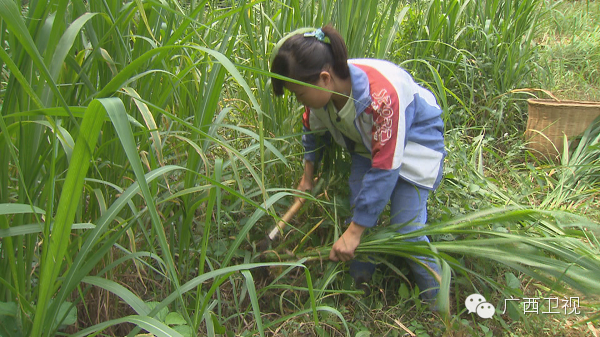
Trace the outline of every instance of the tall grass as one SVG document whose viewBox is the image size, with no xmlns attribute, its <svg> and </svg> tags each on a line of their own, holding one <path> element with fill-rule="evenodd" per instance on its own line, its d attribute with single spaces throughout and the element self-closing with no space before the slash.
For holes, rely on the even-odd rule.
<svg viewBox="0 0 600 337">
<path fill-rule="evenodd" d="M 101 333 L 132 336 L 143 329 L 158 336 L 218 335 L 226 328 L 261 336 L 294 319 L 309 321 L 317 333 L 325 333 L 322 317 L 333 317 L 340 331 L 350 335 L 347 319 L 325 298 L 354 292 L 335 288 L 335 276 L 343 273 L 338 265 L 331 264 L 325 277 L 317 279 L 318 270 L 303 261 L 254 263 L 259 253 L 253 245 L 292 196 L 296 169 L 300 167 L 299 124 L 300 110 L 291 99 L 272 100 L 267 61 L 272 46 L 283 34 L 295 28 L 333 23 L 346 36 L 352 57 L 389 56 L 409 9 L 397 2 L 335 1 L 249 1 L 230 4 L 219 1 L 85 1 L 79 0 L 31 1 L 24 7 L 14 0 L 0 0 L 0 67 L 3 76 L 0 127 L 0 234 L 2 247 L 0 265 L 0 312 L 1 332 L 13 336 L 49 336 L 68 333 L 78 336 Z M 446 61 L 435 61 L 431 51 L 413 54 L 414 64 L 426 65 L 420 76 L 435 75 L 431 83 L 447 112 L 452 103 L 446 96 L 463 97 L 444 79 L 467 69 L 460 63 L 468 53 L 446 41 L 429 44 Z M 298 226 L 302 245 L 331 244 L 344 212 L 342 197 L 335 195 L 331 202 L 319 202 L 316 209 L 326 214 L 324 224 L 308 229 Z M 442 5 L 459 18 L 471 3 L 433 3 L 425 5 L 433 22 Z M 450 254 L 458 254 L 466 243 L 439 245 L 437 257 L 462 270 Z M 275 296 L 279 296 L 281 311 L 273 318 L 261 310 Z M 503 62 L 511 59 L 514 46 L 507 42 L 502 51 L 494 50 Z M 325 173 L 332 191 L 343 178 L 342 174 Z M 268 268 L 282 272 L 265 282 L 258 271 Z M 497 37 L 512 32 L 510 26 L 493 26 Z M 438 37 L 422 37 L 414 45 L 424 46 Z M 552 253 L 567 255 L 572 252 L 553 248 Z M 454 28 L 460 20 L 454 20 L 446 28 Z M 301 278 L 299 286 L 286 283 Z M 504 16 L 518 10 L 511 6 Z M 314 233 L 327 233 L 316 240 Z M 451 38 L 461 34 L 444 32 Z M 470 7 L 474 18 L 480 14 Z M 405 249 L 394 253 L 406 255 Z"/>
<path fill-rule="evenodd" d="M 549 180 L 549 185 L 553 187 L 548 193 L 540 205 L 545 208 L 552 208 L 565 207 L 570 209 L 587 208 L 593 208 L 600 186 L 600 173 L 598 170 L 600 159 L 600 119 L 598 119 L 588 127 L 581 137 L 576 147 L 571 151 L 566 150 L 562 156 L 561 165 L 555 168 L 557 174 Z M 564 142 L 568 150 L 566 136 Z"/>
<path fill-rule="evenodd" d="M 259 334 L 264 334 L 254 281 L 246 271 L 264 265 L 239 264 L 239 250 L 253 227 L 288 192 L 266 190 L 266 164 L 286 159 L 263 132 L 270 129 L 282 134 L 293 128 L 275 130 L 288 106 L 273 108 L 266 70 L 269 49 L 284 32 L 301 25 L 321 25 L 335 13 L 340 18 L 354 12 L 362 3 L 326 5 L 322 17 L 306 23 L 300 13 L 316 8 L 291 1 L 284 4 L 256 1 L 233 7 L 210 1 L 175 2 L 67 1 L 33 1 L 21 9 L 14 0 L 0 1 L 3 29 L 0 36 L 2 67 L 9 76 L 3 88 L 1 128 L 2 186 L 0 190 L 3 270 L 0 298 L 9 315 L 17 318 L 13 335 L 52 335 L 65 324 L 71 325 L 75 309 L 83 325 L 93 325 L 79 334 L 99 331 L 127 321 L 156 334 L 178 335 L 178 331 L 197 331 L 201 323 L 210 335 L 217 332 L 227 311 L 220 300 L 220 288 L 201 285 L 207 280 L 238 282 L 231 274 L 241 270 Z M 110 320 L 122 310 L 105 310 L 106 322 L 93 320 L 91 286 L 103 289 L 98 302 L 117 296 L 131 307 L 137 314 Z M 139 296 L 111 280 L 124 271 L 143 285 L 147 274 L 158 280 L 150 289 L 161 304 L 150 308 Z M 347 22 L 344 31 L 360 37 L 373 28 L 391 33 L 385 16 L 379 16 L 377 4 L 371 4 L 369 26 Z M 182 314 L 185 324 L 169 326 L 155 315 L 166 306 Z M 235 115 L 242 112 L 258 122 L 255 130 L 227 124 Z M 222 106 L 224 96 L 249 101 L 249 106 Z M 392 34 L 368 47 L 383 52 L 393 38 Z M 317 311 L 337 312 L 334 308 L 317 307 L 313 299 L 308 305 L 317 324 Z M 244 149 L 232 133 L 248 137 Z M 246 307 L 236 300 L 235 311 L 246 313 Z M 253 209 L 249 216 L 237 215 L 248 208 Z M 395 4 L 384 11 L 393 17 Z M 310 292 L 310 273 L 305 268 Z M 235 232 L 237 240 L 227 239 Z"/>
<path fill-rule="evenodd" d="M 242 154 L 209 129 L 214 117 L 227 73 L 256 101 L 245 80 L 224 54 L 231 53 L 239 25 L 239 11 L 232 9 L 210 12 L 204 18 L 196 17 L 205 8 L 203 3 L 187 14 L 181 8 L 138 2 L 92 2 L 87 5 L 80 1 L 32 2 L 23 18 L 14 1 L 2 1 L 2 22 L 8 29 L 2 41 L 6 49 L 1 58 L 11 73 L 2 107 L 2 148 L 10 150 L 2 169 L 9 183 L 15 176 L 20 180 L 3 186 L 1 199 L 7 209 L 2 218 L 4 258 L 2 269 L 7 271 L 1 301 L 18 303 L 19 331 L 33 336 L 54 334 L 64 317 L 56 317 L 67 300 L 86 301 L 85 277 L 102 265 L 113 264 L 112 246 L 119 244 L 135 260 L 138 273 L 149 263 L 136 254 L 160 257 L 152 268 L 165 279 L 159 283 L 167 294 L 175 291 L 181 309 L 188 306 L 180 287 L 182 274 L 187 279 L 194 272 L 193 263 L 205 266 L 206 243 L 191 241 L 196 211 L 204 204 L 215 205 L 217 188 L 231 188 L 222 184 L 223 172 L 214 172 L 213 165 L 206 157 L 212 143 L 223 148 L 229 156 L 224 167 L 238 160 L 259 187 L 264 181 Z M 197 327 L 205 314 L 201 310 L 190 317 L 188 310 L 180 310 L 189 326 Z M 201 258 L 176 262 L 174 257 L 192 249 L 202 251 Z M 153 318 L 155 311 L 141 310 L 154 331 L 161 327 Z M 37 231 L 27 235 L 18 234 L 18 229 L 27 224 L 37 224 Z M 230 29 L 224 33 L 199 22 L 215 21 Z M 90 230 L 73 230 L 73 223 L 91 223 Z M 10 211 L 17 205 L 31 205 L 32 212 Z M 265 210 L 256 203 L 236 192 L 239 197 L 256 206 L 260 215 Z M 108 277 L 128 264 L 104 270 Z M 105 289 L 119 295 L 118 287 L 112 282 Z M 186 176 L 174 180 L 168 176 L 177 172 Z M 205 229 L 208 237 L 210 216 L 207 211 Z M 75 289 L 81 295 L 73 298 Z M 177 190 L 178 198 L 171 196 Z"/>
<path fill-rule="evenodd" d="M 600 84 L 598 78 L 600 55 L 599 43 L 600 39 L 599 18 L 600 8 L 596 2 L 576 2 L 548 2 L 546 5 L 548 13 L 542 22 L 541 29 L 537 42 L 543 51 L 540 61 L 546 71 L 539 72 L 537 77 L 541 84 L 561 99 L 600 101 L 599 89 Z"/>
<path fill-rule="evenodd" d="M 527 87 L 531 80 L 532 72 L 536 70 L 536 49 L 533 43 L 542 8 L 540 1 L 418 1 L 411 5 L 404 26 L 407 30 L 396 43 L 395 57 L 406 67 L 420 76 L 422 81 L 433 84 L 432 88 L 445 109 L 445 122 L 448 127 L 483 125 L 490 129 L 491 134 L 496 137 L 508 132 L 522 131 L 522 124 L 526 117 L 518 103 L 520 97 L 510 94 L 513 89 Z"/>
</svg>

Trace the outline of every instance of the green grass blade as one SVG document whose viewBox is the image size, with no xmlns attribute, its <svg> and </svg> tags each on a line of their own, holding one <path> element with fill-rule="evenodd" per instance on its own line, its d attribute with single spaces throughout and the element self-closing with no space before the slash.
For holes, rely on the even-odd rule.
<svg viewBox="0 0 600 337">
<path fill-rule="evenodd" d="M 162 167 L 164 164 L 163 160 L 162 147 L 162 142 L 158 128 L 155 120 L 151 112 L 146 104 L 141 101 L 141 98 L 137 92 L 132 88 L 127 87 L 123 89 L 129 96 L 133 97 L 134 101 L 140 112 L 145 122 L 147 127 L 150 131 L 153 142 L 153 146 L 156 152 L 158 160 Z"/>
<path fill-rule="evenodd" d="M 33 39 L 23 21 L 21 17 L 20 12 L 13 0 L 0 0 L 0 16 L 3 18 L 9 29 L 15 36 L 30 56 L 32 60 L 37 67 L 50 89 L 60 101 L 65 110 L 70 114 L 69 106 L 68 106 L 55 83 L 38 50 Z M 75 125 L 78 125 L 74 118 L 71 118 Z"/>
<path fill-rule="evenodd" d="M 448 263 L 444 260 L 441 260 L 441 277 L 440 288 L 438 293 L 437 304 L 439 312 L 446 315 L 450 315 L 450 289 L 452 273 L 452 270 Z"/>
<path fill-rule="evenodd" d="M 139 184 L 136 182 L 123 191 L 118 199 L 114 201 L 104 214 L 96 222 L 96 226 L 87 237 L 76 257 L 67 274 L 63 283 L 61 291 L 57 297 L 61 300 L 64 300 L 68 294 L 72 291 L 85 275 L 89 273 L 102 257 L 102 255 L 93 250 L 108 228 L 109 224 L 114 221 L 119 213 L 131 200 L 136 195 L 140 192 Z M 181 167 L 170 165 L 155 170 L 146 174 L 144 178 L 147 182 L 151 182 L 156 179 L 176 170 L 181 170 Z M 88 256 L 91 252 L 95 252 L 89 259 Z"/>
<path fill-rule="evenodd" d="M 98 138 L 106 113 L 104 106 L 100 101 L 93 101 L 86 111 L 75 146 L 64 186 L 60 197 L 51 237 L 45 240 L 45 249 L 49 252 L 41 262 L 40 285 L 40 291 L 31 336 L 41 336 L 44 327 L 48 327 L 45 320 L 49 303 L 54 291 L 55 283 L 61 270 L 63 259 L 65 255 L 69 240 L 69 236 L 75 213 L 79 204 L 83 189 L 83 185 Z"/>
<path fill-rule="evenodd" d="M 307 269 L 304 270 L 307 282 L 309 297 L 310 305 L 312 309 L 313 322 L 314 322 L 316 328 L 320 328 L 319 323 L 317 307 L 316 302 L 315 293 L 312 282 L 312 278 L 309 270 Z"/>
<path fill-rule="evenodd" d="M 59 41 L 51 60 L 49 72 L 50 76 L 55 82 L 58 81 L 58 76 L 61 69 L 64 65 L 65 60 L 69 52 L 72 48 L 76 38 L 83 27 L 89 20 L 98 13 L 86 13 L 74 21 L 66 30 Z M 49 95 L 51 91 L 47 87 L 41 98 L 47 107 L 49 104 L 50 97 Z"/>
<path fill-rule="evenodd" d="M 67 162 L 71 162 L 70 161 L 74 147 L 74 142 L 72 137 L 70 133 L 64 128 L 59 125 L 54 124 L 46 121 L 32 121 L 35 123 L 42 125 L 51 129 L 53 133 L 57 135 L 57 137 L 61 144 L 67 158 Z"/>
<path fill-rule="evenodd" d="M 21 204 L 16 204 L 10 203 L 8 204 L 0 204 L 0 215 L 21 214 L 32 213 L 45 214 L 45 211 L 37 207 L 29 205 Z"/>
<path fill-rule="evenodd" d="M 0 58 L 4 61 L 6 66 L 11 72 L 11 73 L 16 79 L 28 95 L 33 101 L 33 102 L 39 109 L 44 108 L 42 101 L 35 92 L 31 86 L 29 82 L 22 73 L 18 67 L 3 48 L 0 48 Z"/>
<path fill-rule="evenodd" d="M 235 241 L 231 244 L 225 257 L 222 263 L 223 267 L 227 266 L 231 260 L 235 252 L 243 240 L 245 240 L 246 235 L 254 225 L 260 218 L 266 214 L 265 210 L 270 208 L 274 204 L 282 198 L 286 196 L 291 195 L 291 193 L 280 192 L 272 196 L 265 201 L 264 208 L 259 208 L 255 210 L 255 211 L 240 231 L 236 237 Z"/>
<path fill-rule="evenodd" d="M 108 291 L 114 294 L 120 298 L 132 308 L 138 315 L 142 316 L 146 316 L 150 313 L 150 309 L 145 302 L 128 289 L 121 285 L 113 281 L 99 277 L 93 276 L 88 276 L 84 278 L 83 277 L 82 282 L 99 287 Z"/>
<path fill-rule="evenodd" d="M 0 229 L 0 238 L 11 237 L 15 236 L 33 234 L 38 233 L 42 233 L 43 230 L 39 224 L 28 224 L 24 225 L 20 225 L 15 227 L 11 227 L 4 229 Z M 95 225 L 88 223 L 82 223 L 78 224 L 72 224 L 72 230 L 94 229 Z"/>
<path fill-rule="evenodd" d="M 249 270 L 257 268 L 281 266 L 293 266 L 303 268 L 307 268 L 303 264 L 295 262 L 270 262 L 266 263 L 251 263 L 232 266 L 217 269 L 203 274 L 196 277 L 182 285 L 178 290 L 172 293 L 162 301 L 158 306 L 154 308 L 151 314 L 156 313 L 161 309 L 166 307 L 178 298 L 180 295 L 195 289 L 199 285 L 206 281 L 234 272 L 240 272 L 244 270 Z"/>
<path fill-rule="evenodd" d="M 218 127 L 220 126 L 229 129 L 234 130 L 247 135 L 251 137 L 260 143 L 261 136 L 247 129 L 232 125 L 223 125 L 213 124 L 214 127 Z M 281 162 L 287 166 L 290 166 L 287 160 L 284 156 L 270 141 L 264 140 L 264 146 L 274 154 Z"/>
<path fill-rule="evenodd" d="M 262 321 L 261 312 L 260 307 L 258 303 L 258 298 L 253 278 L 251 273 L 247 270 L 243 270 L 242 273 L 246 280 L 246 286 L 251 302 L 253 310 L 255 322 L 257 326 L 260 336 L 263 337 L 264 335 L 264 329 Z"/>
<path fill-rule="evenodd" d="M 73 337 L 82 337 L 90 335 L 94 335 L 109 327 L 124 323 L 132 323 L 147 331 L 157 337 L 183 337 L 182 335 L 165 324 L 153 318 L 145 316 L 132 315 L 117 319 L 104 322 L 82 330 L 70 336 Z"/>
<path fill-rule="evenodd" d="M 154 198 L 150 191 L 149 186 L 145 178 L 143 167 L 141 162 L 133 135 L 123 103 L 119 100 L 113 100 L 107 108 L 107 112 L 117 132 L 120 141 L 126 153 L 136 177 L 142 193 L 146 202 L 148 210 L 150 214 L 153 226 L 155 227 L 159 242 L 169 275 L 176 289 L 179 289 L 179 277 L 177 273 L 171 251 L 169 247 L 163 225 L 158 214 Z M 189 316 L 186 320 L 189 321 Z"/>
</svg>

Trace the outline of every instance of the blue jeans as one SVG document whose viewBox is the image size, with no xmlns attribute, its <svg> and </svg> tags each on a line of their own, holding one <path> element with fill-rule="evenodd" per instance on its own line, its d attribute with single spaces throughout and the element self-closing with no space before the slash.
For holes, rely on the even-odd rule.
<svg viewBox="0 0 600 337">
<path fill-rule="evenodd" d="M 418 187 L 398 177 L 396 185 L 390 199 L 391 205 L 391 224 L 402 224 L 411 222 L 397 231 L 400 233 L 408 233 L 423 228 L 427 221 L 427 202 L 429 191 Z M 433 302 L 439 290 L 439 284 L 426 268 L 413 260 L 407 259 L 408 264 L 420 289 L 422 299 Z M 363 175 L 371 168 L 371 161 L 361 156 L 353 154 L 349 184 L 351 205 L 354 206 L 354 201 L 362 186 Z M 361 283 L 369 280 L 376 266 L 372 263 L 353 260 L 350 265 L 350 275 Z M 415 257 L 428 266 L 439 275 L 440 271 L 438 264 L 432 258 L 421 256 Z M 419 236 L 406 241 L 424 241 L 429 242 L 428 236 Z"/>
</svg>

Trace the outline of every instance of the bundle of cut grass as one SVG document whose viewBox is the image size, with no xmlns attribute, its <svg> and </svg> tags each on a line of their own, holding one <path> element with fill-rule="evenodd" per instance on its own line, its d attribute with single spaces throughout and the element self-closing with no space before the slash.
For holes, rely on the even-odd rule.
<svg viewBox="0 0 600 337">
<path fill-rule="evenodd" d="M 414 256 L 430 256 L 439 260 L 442 266 L 442 279 L 449 280 L 451 267 L 455 272 L 479 278 L 500 292 L 505 291 L 497 282 L 460 263 L 458 257 L 467 256 L 483 259 L 489 259 L 529 276 L 543 285 L 549 293 L 564 293 L 572 289 L 585 294 L 600 294 L 600 285 L 597 281 L 597 275 L 600 275 L 600 253 L 597 235 L 600 231 L 600 226 L 589 219 L 562 211 L 547 211 L 528 208 L 496 208 L 475 213 L 430 225 L 420 230 L 407 234 L 397 234 L 392 225 L 364 237 L 356 251 L 357 256 L 376 255 L 392 255 L 416 260 Z M 331 246 L 310 249 L 295 255 L 277 255 L 268 252 L 265 258 L 279 261 L 296 258 L 318 260 L 327 257 Z M 435 237 L 443 236 L 452 240 L 425 242 L 408 242 L 404 240 L 425 234 Z M 448 303 L 449 287 L 447 283 L 441 293 L 440 302 Z"/>
</svg>

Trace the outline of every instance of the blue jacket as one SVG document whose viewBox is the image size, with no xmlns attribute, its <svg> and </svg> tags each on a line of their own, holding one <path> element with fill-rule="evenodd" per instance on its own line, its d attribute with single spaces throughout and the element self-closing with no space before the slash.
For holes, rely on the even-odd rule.
<svg viewBox="0 0 600 337">
<path fill-rule="evenodd" d="M 353 123 L 356 134 L 349 135 L 341 133 L 333 124 L 329 117 L 325 118 L 322 109 L 306 109 L 303 119 L 305 132 L 318 131 L 328 132 L 339 145 L 353 152 L 352 139 L 362 139 L 362 145 L 370 152 L 372 167 L 364 176 L 361 190 L 356 198 L 352 220 L 361 226 L 372 227 L 388 202 L 399 177 L 425 189 L 434 190 L 441 181 L 445 154 L 443 128 L 440 109 L 433 94 L 416 83 L 408 73 L 391 62 L 372 59 L 353 59 L 349 61 L 353 97 L 356 114 Z M 316 162 L 317 158 L 317 138 L 320 132 L 303 134 L 302 140 L 305 148 L 305 160 Z"/>
</svg>

